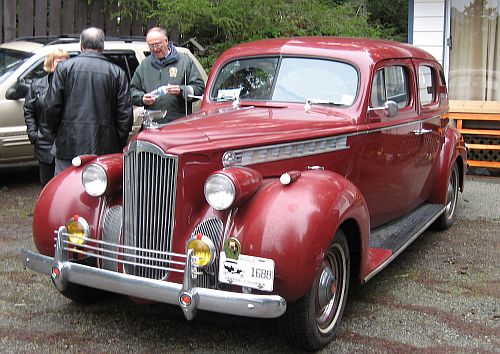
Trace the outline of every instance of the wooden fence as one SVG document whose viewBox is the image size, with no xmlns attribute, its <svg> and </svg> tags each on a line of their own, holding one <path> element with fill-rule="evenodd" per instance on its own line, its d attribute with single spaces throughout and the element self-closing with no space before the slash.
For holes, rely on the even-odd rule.
<svg viewBox="0 0 500 354">
<path fill-rule="evenodd" d="M 142 13 L 137 13 L 131 18 L 111 18 L 111 14 L 115 11 L 117 1 L 107 6 L 105 0 L 0 0 L 0 13 L 1 43 L 7 42 L 19 37 L 28 36 L 56 36 L 64 34 L 79 34 L 81 30 L 89 26 L 95 26 L 103 29 L 107 36 L 140 36 L 144 35 L 146 30 L 153 25 L 154 21 L 145 21 Z"/>
</svg>

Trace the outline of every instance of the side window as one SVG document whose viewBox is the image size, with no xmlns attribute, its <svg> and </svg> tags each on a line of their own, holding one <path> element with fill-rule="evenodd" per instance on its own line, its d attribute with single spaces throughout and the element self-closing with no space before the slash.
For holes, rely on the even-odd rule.
<svg viewBox="0 0 500 354">
<path fill-rule="evenodd" d="M 31 83 L 33 79 L 38 78 L 45 76 L 48 72 L 45 72 L 43 68 L 45 59 L 45 56 L 44 58 L 39 60 L 36 64 L 28 69 L 22 76 L 21 74 L 21 79 L 25 82 L 29 84 Z M 77 52 L 71 52 L 69 53 L 70 57 L 73 57 L 80 53 Z"/>
<path fill-rule="evenodd" d="M 402 108 L 408 105 L 409 100 L 408 87 L 408 77 L 407 70 L 402 66 L 389 66 L 378 71 L 375 75 L 372 87 L 371 98 L 371 107 L 381 107 L 386 101 L 391 100 L 397 103 L 398 107 Z"/>
<path fill-rule="evenodd" d="M 124 70 L 127 75 L 128 80 L 130 81 L 135 71 L 139 64 L 139 63 L 134 52 L 124 52 L 120 53 L 114 52 L 105 52 L 103 53 L 110 61 L 119 66 Z"/>
<path fill-rule="evenodd" d="M 418 80 L 420 100 L 421 105 L 429 104 L 435 100 L 436 92 L 435 74 L 433 68 L 429 66 L 423 65 L 419 67 L 419 80 Z"/>
</svg>

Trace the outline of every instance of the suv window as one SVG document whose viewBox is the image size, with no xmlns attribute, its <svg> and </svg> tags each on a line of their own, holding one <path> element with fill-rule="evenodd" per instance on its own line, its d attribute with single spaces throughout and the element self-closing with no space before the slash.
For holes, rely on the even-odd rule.
<svg viewBox="0 0 500 354">
<path fill-rule="evenodd" d="M 117 51 L 109 52 L 105 52 L 103 53 L 110 61 L 119 66 L 124 70 L 127 75 L 129 82 L 139 64 L 135 52 L 131 51 L 123 52 L 115 52 Z"/>
<path fill-rule="evenodd" d="M 388 66 L 376 72 L 373 82 L 370 103 L 372 107 L 382 107 L 386 101 L 391 100 L 397 103 L 398 107 L 401 108 L 407 106 L 409 100 L 408 87 L 408 76 L 407 71 L 404 66 Z"/>
<path fill-rule="evenodd" d="M 31 53 L 11 50 L 4 49 L 0 49 L 0 83 L 2 83 L 5 79 L 9 77 L 13 71 L 14 71 L 20 66 L 29 58 L 33 55 Z"/>
<path fill-rule="evenodd" d="M 421 104 L 424 105 L 432 102 L 435 100 L 435 96 L 436 90 L 434 77 L 435 77 L 434 71 L 432 67 L 424 65 L 419 67 L 419 78 L 418 82 L 419 86 L 420 100 Z"/>
</svg>

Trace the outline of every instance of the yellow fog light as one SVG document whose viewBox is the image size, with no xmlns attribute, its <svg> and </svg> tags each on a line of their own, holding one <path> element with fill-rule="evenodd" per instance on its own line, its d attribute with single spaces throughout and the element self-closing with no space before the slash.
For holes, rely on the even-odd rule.
<svg viewBox="0 0 500 354">
<path fill-rule="evenodd" d="M 188 242 L 186 246 L 186 250 L 192 249 L 194 251 L 195 261 L 195 265 L 198 267 L 203 268 L 207 267 L 213 263 L 215 254 L 215 246 L 211 239 L 199 233 L 193 236 Z"/>
<path fill-rule="evenodd" d="M 73 218 L 68 221 L 66 225 L 66 229 L 68 236 L 70 242 L 77 245 L 81 245 L 85 243 L 85 238 L 89 238 L 90 234 L 90 227 L 84 218 L 75 215 Z"/>
</svg>

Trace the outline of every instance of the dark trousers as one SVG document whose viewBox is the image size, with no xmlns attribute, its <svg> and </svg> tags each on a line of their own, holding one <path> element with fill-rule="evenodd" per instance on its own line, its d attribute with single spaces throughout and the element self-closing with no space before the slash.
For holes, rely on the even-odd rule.
<svg viewBox="0 0 500 354">
<path fill-rule="evenodd" d="M 71 166 L 72 166 L 72 159 L 67 160 L 63 159 L 58 159 L 60 158 L 55 157 L 55 168 L 54 175 L 58 175 L 60 173 L 65 169 Z"/>
<path fill-rule="evenodd" d="M 55 163 L 48 163 L 39 161 L 39 169 L 40 181 L 42 188 L 54 177 L 55 165 Z"/>
</svg>

